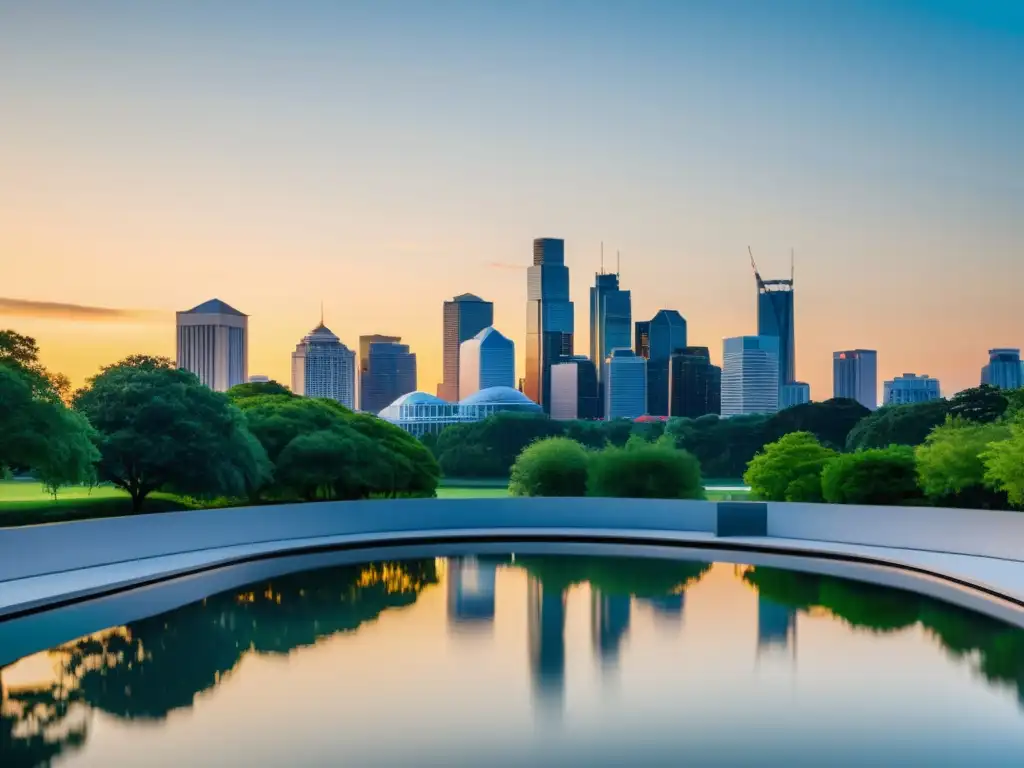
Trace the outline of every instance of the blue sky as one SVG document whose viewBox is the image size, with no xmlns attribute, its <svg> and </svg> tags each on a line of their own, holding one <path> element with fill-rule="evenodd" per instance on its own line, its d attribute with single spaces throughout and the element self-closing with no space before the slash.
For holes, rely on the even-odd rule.
<svg viewBox="0 0 1024 768">
<path fill-rule="evenodd" d="M 1021 229 L 1024 218 L 1024 2 L 653 1 L 381 2 L 0 3 L 0 131 L 0 247 L 7 298 L 174 310 L 219 296 L 253 315 L 250 369 L 287 379 L 289 348 L 316 322 L 323 299 L 331 327 L 352 346 L 360 333 L 401 333 L 421 355 L 421 388 L 432 391 L 439 374 L 441 301 L 468 290 L 497 302 L 496 324 L 522 347 L 525 318 L 525 268 L 534 236 L 565 236 L 577 310 L 578 349 L 587 349 L 585 298 L 602 240 L 608 253 L 622 249 L 624 285 L 633 289 L 636 320 L 673 307 L 689 319 L 692 340 L 720 352 L 721 337 L 754 331 L 754 298 L 745 247 L 751 244 L 764 274 L 787 270 L 791 246 L 797 255 L 797 369 L 819 398 L 828 395 L 832 349 L 876 346 L 884 378 L 907 370 L 939 375 L 948 390 L 974 384 L 988 346 L 1024 346 L 1024 320 L 1016 305 L 1024 272 Z M 53 364 L 79 378 L 123 352 L 173 352 L 173 333 L 163 326 L 100 328 L 29 316 L 4 323 L 36 334 Z"/>
</svg>

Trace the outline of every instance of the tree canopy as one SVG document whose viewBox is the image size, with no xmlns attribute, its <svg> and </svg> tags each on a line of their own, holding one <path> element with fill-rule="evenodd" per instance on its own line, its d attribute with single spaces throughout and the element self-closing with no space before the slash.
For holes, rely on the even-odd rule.
<svg viewBox="0 0 1024 768">
<path fill-rule="evenodd" d="M 984 384 L 980 386 L 963 390 L 952 397 L 949 402 L 949 415 L 968 421 L 979 423 L 992 423 L 1002 417 L 1009 405 L 1007 398 L 1003 391 L 990 385 Z"/>
<path fill-rule="evenodd" d="M 551 437 L 534 442 L 522 451 L 512 468 L 509 490 L 513 496 L 558 496 L 581 497 L 586 495 L 587 486 L 588 456 L 585 448 L 575 441 L 564 437 Z"/>
<path fill-rule="evenodd" d="M 895 445 L 884 449 L 870 449 L 847 454 L 841 454 L 829 460 L 822 471 L 821 480 L 824 499 L 831 503 L 878 505 L 898 505 L 917 502 L 923 497 L 917 482 L 917 473 L 913 447 Z"/>
<path fill-rule="evenodd" d="M 641 439 L 629 441 L 624 448 L 609 446 L 590 457 L 587 487 L 589 496 L 633 498 L 700 499 L 704 497 L 700 464 L 693 455 L 684 450 L 674 448 L 666 441 L 649 443 Z"/>
<path fill-rule="evenodd" d="M 838 454 L 833 450 L 823 446 L 811 432 L 793 432 L 768 445 L 752 459 L 743 478 L 758 499 L 769 501 L 822 502 L 821 473 L 826 463 Z"/>
<path fill-rule="evenodd" d="M 384 420 L 365 414 L 355 414 L 334 401 L 325 399 L 293 397 L 289 394 L 258 394 L 236 400 L 252 433 L 263 447 L 275 469 L 274 494 L 284 498 L 295 496 L 307 499 L 344 499 L 363 498 L 374 494 L 393 495 L 434 495 L 440 473 L 437 463 L 427 448 L 412 436 Z"/>
<path fill-rule="evenodd" d="M 922 403 L 883 406 L 859 422 L 851 429 L 846 442 L 846 451 L 855 451 L 872 448 L 884 448 L 890 445 L 904 445 L 915 446 L 921 444 L 933 428 L 943 423 L 949 411 L 949 402 L 941 399 Z"/>
<path fill-rule="evenodd" d="M 147 495 L 160 488 L 205 497 L 218 495 L 239 496 L 262 484 L 269 474 L 269 463 L 262 448 L 248 436 L 244 419 L 227 397 L 202 385 L 194 374 L 175 368 L 168 359 L 138 355 L 106 367 L 74 396 L 74 408 L 88 419 L 98 433 L 99 478 L 124 489 L 131 495 L 133 510 L 139 511 Z"/>
<path fill-rule="evenodd" d="M 768 427 L 768 431 L 774 439 L 795 432 L 804 432 L 812 434 L 820 443 L 835 450 L 843 450 L 850 432 L 858 423 L 870 415 L 871 411 L 855 400 L 844 398 L 834 398 L 821 402 L 803 403 L 780 411 L 771 417 Z"/>
<path fill-rule="evenodd" d="M 988 424 L 969 421 L 961 417 L 949 416 L 943 425 L 936 427 L 915 451 L 920 487 L 932 501 L 943 506 L 992 507 L 1006 507 L 1006 494 L 998 490 L 994 495 L 986 486 L 983 456 L 990 445 L 1008 439 L 1011 433 L 1009 426 L 1002 424 Z"/>
<path fill-rule="evenodd" d="M 1010 426 L 1010 433 L 1007 439 L 989 444 L 982 454 L 982 458 L 985 468 L 985 479 L 989 486 L 1007 494 L 1009 503 L 1020 508 L 1024 508 L 1024 413 L 1018 413 Z"/>
<path fill-rule="evenodd" d="M 230 388 L 226 393 L 233 402 L 237 402 L 244 399 L 262 395 L 281 395 L 291 397 L 297 397 L 285 386 L 272 380 L 267 382 L 248 382 L 236 385 Z"/>
</svg>

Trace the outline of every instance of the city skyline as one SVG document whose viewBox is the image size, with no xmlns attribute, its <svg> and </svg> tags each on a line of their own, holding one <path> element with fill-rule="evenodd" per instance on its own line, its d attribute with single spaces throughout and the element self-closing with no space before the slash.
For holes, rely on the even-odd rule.
<svg viewBox="0 0 1024 768">
<path fill-rule="evenodd" d="M 7 106 L 0 208 L 11 213 L 0 230 L 4 269 L 0 324 L 38 338 L 44 363 L 80 384 L 102 366 L 135 352 L 174 356 L 173 312 L 215 295 L 250 314 L 250 368 L 287 383 L 288 353 L 324 300 L 335 331 L 347 345 L 374 329 L 401 335 L 420 356 L 420 386 L 430 392 L 441 379 L 441 302 L 468 289 L 495 302 L 494 325 L 519 343 L 526 338 L 522 290 L 531 238 L 548 234 L 565 239 L 578 351 L 591 347 L 585 303 L 603 242 L 622 251 L 622 275 L 638 319 L 675 307 L 720 366 L 720 339 L 756 333 L 747 245 L 765 276 L 787 275 L 793 247 L 799 284 L 797 380 L 808 382 L 816 400 L 831 390 L 831 352 L 859 347 L 879 350 L 879 382 L 909 371 L 929 371 L 949 393 L 975 385 L 988 348 L 1024 346 L 1024 318 L 1012 310 L 1024 272 L 1019 246 L 1024 158 L 1019 143 L 1024 107 L 1015 95 L 1024 71 L 1020 10 L 992 3 L 864 3 L 820 9 L 811 3 L 783 0 L 770 6 L 647 2 L 639 7 L 451 4 L 441 11 L 395 2 L 359 9 L 318 4 L 290 19 L 268 8 L 130 7 L 115 3 L 64 4 L 59 16 L 31 4 L 8 14 L 0 34 L 1 96 Z M 553 106 L 541 128 L 526 101 Z M 520 44 L 526 33 L 546 53 L 534 58 Z M 525 371 L 525 344 L 519 344 L 517 370 Z"/>
</svg>

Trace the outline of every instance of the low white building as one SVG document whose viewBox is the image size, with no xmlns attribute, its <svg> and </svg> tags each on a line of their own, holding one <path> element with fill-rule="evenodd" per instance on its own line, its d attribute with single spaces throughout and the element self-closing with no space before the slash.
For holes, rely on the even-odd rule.
<svg viewBox="0 0 1024 768">
<path fill-rule="evenodd" d="M 508 411 L 542 414 L 544 409 L 516 389 L 499 386 L 481 390 L 465 398 L 457 404 L 449 403 L 435 396 L 422 392 L 413 392 L 402 396 L 381 411 L 379 417 L 417 436 L 432 432 L 441 432 L 445 427 L 455 424 L 479 421 L 498 413 Z"/>
</svg>

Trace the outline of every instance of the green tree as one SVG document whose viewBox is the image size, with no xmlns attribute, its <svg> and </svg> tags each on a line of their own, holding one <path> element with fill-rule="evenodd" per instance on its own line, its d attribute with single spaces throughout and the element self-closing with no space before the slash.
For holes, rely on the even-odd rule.
<svg viewBox="0 0 1024 768">
<path fill-rule="evenodd" d="M 96 480 L 96 464 L 101 456 L 94 443 L 96 433 L 84 417 L 60 404 L 49 409 L 45 429 L 45 443 L 41 458 L 33 467 L 33 472 L 55 499 L 60 488 L 68 485 L 91 484 Z"/>
<path fill-rule="evenodd" d="M 949 411 L 950 415 L 969 421 L 980 423 L 991 423 L 1002 417 L 1008 406 L 1008 401 L 1002 390 L 987 384 L 983 384 L 978 387 L 970 388 L 957 393 L 949 402 Z"/>
<path fill-rule="evenodd" d="M 688 499 L 703 499 L 703 488 L 700 465 L 694 456 L 685 451 L 671 447 L 663 443 L 648 443 L 642 440 L 630 443 L 624 448 L 609 447 L 593 455 L 590 460 L 587 486 L 589 495 L 605 497 Z"/>
<path fill-rule="evenodd" d="M 826 463 L 838 454 L 833 450 L 823 446 L 811 432 L 793 432 L 768 445 L 751 460 L 743 479 L 751 488 L 757 498 L 768 501 L 822 502 L 821 473 Z"/>
<path fill-rule="evenodd" d="M 840 451 L 845 447 L 849 433 L 859 422 L 872 412 L 855 400 L 844 398 L 834 398 L 825 401 L 800 404 L 783 410 L 772 416 L 767 426 L 767 432 L 775 438 L 796 432 L 805 432 L 813 434 L 823 445 Z"/>
<path fill-rule="evenodd" d="M 271 463 L 278 468 L 274 493 L 286 496 L 296 493 L 302 496 L 309 491 L 299 491 L 295 483 L 287 479 L 296 475 L 281 472 L 280 460 L 288 446 L 298 438 L 320 432 L 337 433 L 339 438 L 330 442 L 343 460 L 344 454 L 339 442 L 347 446 L 357 444 L 364 447 L 363 454 L 367 461 L 340 464 L 342 469 L 348 468 L 352 471 L 351 485 L 346 485 L 346 478 L 337 474 L 332 482 L 339 488 L 362 488 L 364 495 L 371 494 L 433 496 L 439 479 L 440 470 L 430 451 L 411 435 L 381 419 L 367 414 L 355 414 L 334 401 L 324 399 L 270 395 L 259 395 L 238 400 L 238 404 L 245 416 L 248 427 L 265 449 Z M 308 452 L 328 439 L 322 436 L 315 445 L 303 444 L 301 449 Z M 351 498 L 349 489 L 337 495 L 342 498 Z"/>
<path fill-rule="evenodd" d="M 94 464 L 100 457 L 92 441 L 94 433 L 87 421 L 77 414 L 68 410 L 62 402 L 34 389 L 32 379 L 22 370 L 0 363 L 0 469 L 9 467 L 31 470 L 54 496 L 61 486 L 89 482 L 94 476 Z"/>
<path fill-rule="evenodd" d="M 547 437 L 562 436 L 563 426 L 544 415 L 507 412 L 494 415 L 475 423 L 453 425 L 441 432 L 437 440 L 436 453 L 441 469 L 446 477 L 470 477 L 507 478 L 512 466 L 522 450 L 535 441 Z"/>
<path fill-rule="evenodd" d="M 944 422 L 949 409 L 949 401 L 941 399 L 922 403 L 884 406 L 858 422 L 850 431 L 846 444 L 847 451 L 857 451 L 872 448 L 883 448 L 893 445 L 905 445 L 916 446 L 923 442 L 932 429 Z"/>
<path fill-rule="evenodd" d="M 723 478 L 740 478 L 754 456 L 769 440 L 770 417 L 766 415 L 745 415 L 723 419 L 716 415 L 706 415 L 696 419 L 682 418 L 671 418 L 667 424 L 666 433 L 674 440 L 675 446 L 694 455 L 698 460 L 704 477 Z"/>
<path fill-rule="evenodd" d="M 39 348 L 34 338 L 22 335 L 12 330 L 0 330 L 0 364 L 23 374 L 35 396 L 50 400 L 66 400 L 70 390 L 70 383 L 64 374 L 52 374 L 45 369 L 39 361 Z"/>
<path fill-rule="evenodd" d="M 943 425 L 936 427 L 915 451 L 919 483 L 925 494 L 934 502 L 941 505 L 968 506 L 985 508 L 1006 506 L 1005 494 L 999 492 L 994 494 L 985 486 L 985 470 L 983 455 L 989 445 L 1008 439 L 1012 433 L 1008 425 L 968 421 L 961 417 L 950 416 Z"/>
<path fill-rule="evenodd" d="M 509 488 L 513 496 L 557 496 L 580 497 L 586 496 L 588 463 L 589 458 L 586 449 L 575 441 L 562 437 L 552 437 L 539 440 L 524 449 L 512 467 Z"/>
<path fill-rule="evenodd" d="M 884 449 L 873 449 L 835 456 L 824 466 L 821 478 L 823 496 L 829 503 L 895 505 L 918 502 L 923 497 L 917 482 L 916 465 L 913 448 L 909 446 L 891 446 Z"/>
<path fill-rule="evenodd" d="M 199 496 L 242 495 L 261 480 L 260 474 L 265 465 L 247 436 L 244 418 L 225 396 L 203 386 L 195 375 L 175 368 L 168 359 L 145 356 L 134 356 L 107 367 L 74 396 L 74 407 L 96 428 L 101 459 L 98 466 L 99 477 L 129 492 L 134 512 L 140 510 L 147 495 L 161 488 Z"/>
<path fill-rule="evenodd" d="M 272 396 L 277 395 L 288 397 L 298 397 L 291 390 L 274 380 L 266 382 L 248 382 L 236 385 L 230 388 L 226 393 L 231 400 L 236 403 L 239 401 L 247 398 L 268 395 Z"/>
<path fill-rule="evenodd" d="M 982 461 L 985 467 L 985 479 L 990 487 L 1006 493 L 1010 503 L 1016 507 L 1024 507 L 1024 416 L 1018 414 L 1010 426 L 1010 435 L 1008 439 L 990 444 L 981 454 Z"/>
<path fill-rule="evenodd" d="M 1013 390 L 1005 391 L 1004 394 L 1008 402 L 1008 406 L 1004 415 L 1008 418 L 1013 419 L 1020 415 L 1024 415 L 1024 388 L 1020 388 Z"/>
<path fill-rule="evenodd" d="M 349 427 L 340 426 L 330 430 L 324 430 L 296 436 L 283 450 L 278 460 L 276 475 L 279 483 L 289 488 L 305 500 L 355 499 L 364 498 L 379 482 L 373 471 L 387 460 L 373 442 Z"/>
</svg>

